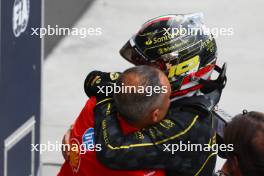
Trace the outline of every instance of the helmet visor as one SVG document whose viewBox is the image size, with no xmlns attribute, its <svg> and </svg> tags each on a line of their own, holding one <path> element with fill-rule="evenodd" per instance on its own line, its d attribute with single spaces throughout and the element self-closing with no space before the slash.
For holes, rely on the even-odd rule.
<svg viewBox="0 0 264 176">
<path fill-rule="evenodd" d="M 133 41 L 133 39 L 131 39 L 121 48 L 120 52 L 121 56 L 131 63 L 135 65 L 143 65 L 147 64 L 147 60 L 148 60 L 144 55 L 139 52 L 135 45 Z"/>
</svg>

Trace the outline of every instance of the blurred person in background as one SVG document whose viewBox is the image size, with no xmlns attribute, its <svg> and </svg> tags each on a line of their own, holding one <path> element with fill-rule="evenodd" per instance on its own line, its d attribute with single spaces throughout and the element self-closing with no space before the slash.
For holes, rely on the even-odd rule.
<svg viewBox="0 0 264 176">
<path fill-rule="evenodd" d="M 221 171 L 217 172 L 221 176 L 264 176 L 264 113 L 252 111 L 250 112 L 244 111 L 243 113 L 236 116 L 232 120 L 227 126 L 224 132 L 224 140 L 226 144 L 233 144 L 234 150 L 235 151 L 229 152 L 226 155 L 227 160 Z"/>
</svg>

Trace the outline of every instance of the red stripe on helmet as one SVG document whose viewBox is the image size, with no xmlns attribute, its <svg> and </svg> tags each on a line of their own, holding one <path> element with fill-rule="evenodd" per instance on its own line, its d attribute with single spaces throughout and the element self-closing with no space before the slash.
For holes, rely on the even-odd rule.
<svg viewBox="0 0 264 176">
<path fill-rule="evenodd" d="M 193 74 L 191 74 L 185 77 L 182 83 L 182 85 L 183 85 L 187 84 L 191 82 L 191 78 L 194 76 L 199 78 L 201 77 L 212 70 L 215 66 L 215 64 L 211 64 L 205 67 Z M 190 92 L 198 90 L 202 88 L 204 86 L 200 84 L 199 84 L 197 85 L 196 85 L 192 87 L 186 89 L 173 92 L 172 91 L 171 98 L 172 98 L 185 95 L 189 93 Z"/>
<path fill-rule="evenodd" d="M 193 74 L 191 74 L 187 76 L 183 79 L 182 85 L 189 84 L 187 83 L 191 82 L 191 78 L 194 76 L 199 78 L 201 77 L 212 70 L 215 66 L 215 64 L 211 64 L 201 69 Z"/>
<path fill-rule="evenodd" d="M 199 84 L 198 85 L 191 87 L 187 89 L 174 92 L 172 92 L 170 97 L 172 98 L 185 95 L 189 93 L 190 92 L 201 89 L 203 86 L 204 85 Z"/>
<path fill-rule="evenodd" d="M 146 27 L 154 23 L 161 21 L 165 21 L 170 19 L 174 17 L 172 16 L 168 17 L 161 17 L 148 22 L 144 24 L 144 27 Z"/>
</svg>

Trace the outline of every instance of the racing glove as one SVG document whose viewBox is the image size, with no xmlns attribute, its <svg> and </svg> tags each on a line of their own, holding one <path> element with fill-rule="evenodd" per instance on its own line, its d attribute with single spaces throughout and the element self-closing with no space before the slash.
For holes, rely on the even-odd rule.
<svg viewBox="0 0 264 176">
<path fill-rule="evenodd" d="M 87 76 L 84 83 L 84 90 L 86 94 L 88 97 L 95 96 L 96 96 L 97 100 L 98 101 L 100 101 L 102 99 L 113 96 L 113 87 L 117 80 L 120 76 L 120 73 L 118 72 L 107 72 L 95 71 L 91 71 Z"/>
</svg>

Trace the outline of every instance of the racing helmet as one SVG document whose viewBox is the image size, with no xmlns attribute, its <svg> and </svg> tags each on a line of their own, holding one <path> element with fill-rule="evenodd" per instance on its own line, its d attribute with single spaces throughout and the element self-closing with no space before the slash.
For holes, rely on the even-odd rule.
<svg viewBox="0 0 264 176">
<path fill-rule="evenodd" d="M 152 65 L 157 67 L 163 71 L 167 76 L 171 84 L 172 92 L 172 97 L 176 97 L 188 95 L 192 95 L 203 87 L 199 79 L 209 80 L 212 73 L 215 67 L 217 58 L 217 48 L 215 40 L 211 33 L 205 27 L 202 21 L 203 17 L 203 13 L 196 13 L 194 14 L 181 14 L 160 16 L 150 20 L 144 24 L 138 32 L 121 48 L 120 53 L 123 58 L 135 65 Z"/>
</svg>

